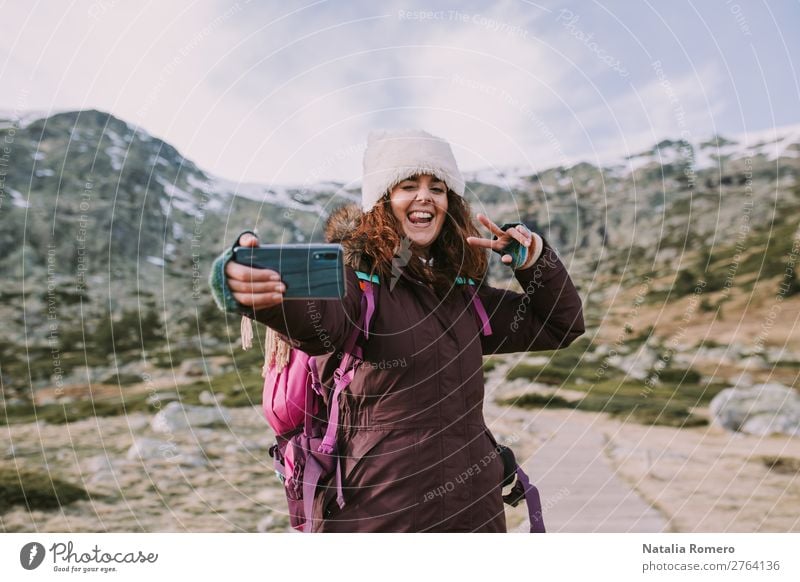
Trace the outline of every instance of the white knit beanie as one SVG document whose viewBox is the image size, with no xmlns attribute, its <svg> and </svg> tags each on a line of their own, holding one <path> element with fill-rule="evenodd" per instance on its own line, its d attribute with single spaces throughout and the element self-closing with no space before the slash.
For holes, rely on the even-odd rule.
<svg viewBox="0 0 800 582">
<path fill-rule="evenodd" d="M 466 186 L 448 142 L 419 129 L 402 129 L 400 130 L 376 130 L 369 133 L 363 163 L 362 196 L 362 210 L 368 212 L 384 194 L 406 178 L 416 174 L 431 174 L 444 181 L 447 187 L 462 197 Z"/>
</svg>

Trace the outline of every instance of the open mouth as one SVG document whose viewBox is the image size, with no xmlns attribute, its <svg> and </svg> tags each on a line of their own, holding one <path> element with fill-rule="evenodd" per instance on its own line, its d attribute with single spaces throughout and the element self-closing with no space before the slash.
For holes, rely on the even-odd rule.
<svg viewBox="0 0 800 582">
<path fill-rule="evenodd" d="M 409 222 L 415 225 L 420 227 L 424 227 L 432 223 L 433 219 L 433 215 L 431 212 L 423 211 L 414 211 L 407 214 Z"/>
</svg>

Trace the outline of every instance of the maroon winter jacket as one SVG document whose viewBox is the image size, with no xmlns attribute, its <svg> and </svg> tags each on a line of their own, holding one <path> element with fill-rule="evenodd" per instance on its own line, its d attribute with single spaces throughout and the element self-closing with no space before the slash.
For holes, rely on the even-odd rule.
<svg viewBox="0 0 800 582">
<path fill-rule="evenodd" d="M 484 381 L 481 357 L 488 354 L 550 350 L 567 346 L 585 332 L 581 300 L 560 258 L 543 237 L 544 250 L 533 267 L 513 272 L 525 293 L 518 293 L 483 285 L 477 290 L 490 318 L 492 335 L 482 336 L 466 290 L 458 285 L 441 303 L 430 288 L 402 273 L 393 288 L 384 283 L 376 287 L 376 310 L 364 349 L 364 361 L 341 399 L 338 449 L 343 455 L 345 507 L 336 504 L 334 483 L 326 483 L 315 498 L 315 532 L 506 532 L 506 525 L 501 490 L 503 467 L 483 417 Z M 278 331 L 307 353 L 317 356 L 323 383 L 332 387 L 332 374 L 340 362 L 338 353 L 359 318 L 361 291 L 355 271 L 359 249 L 345 248 L 347 290 L 344 300 L 287 301 L 255 313 L 255 319 Z M 327 240 L 336 241 L 359 219 L 360 210 L 353 204 L 335 211 L 327 221 Z"/>
</svg>

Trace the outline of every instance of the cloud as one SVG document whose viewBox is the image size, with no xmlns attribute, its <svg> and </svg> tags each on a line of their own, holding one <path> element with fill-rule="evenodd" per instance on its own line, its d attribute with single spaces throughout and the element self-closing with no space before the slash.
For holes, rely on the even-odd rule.
<svg viewBox="0 0 800 582">
<path fill-rule="evenodd" d="M 285 23 L 257 52 L 247 48 L 248 74 L 235 78 L 233 70 L 214 82 L 247 87 L 243 115 L 230 130 L 238 135 L 240 125 L 252 123 L 260 130 L 261 142 L 243 134 L 236 139 L 247 140 L 247 167 L 241 171 L 249 175 L 253 166 L 260 164 L 261 178 L 281 181 L 292 176 L 301 176 L 335 151 L 346 149 L 351 153 L 332 169 L 341 180 L 360 176 L 360 156 L 353 153 L 350 145 L 363 142 L 369 129 L 376 127 L 416 126 L 444 136 L 455 144 L 460 162 L 466 167 L 485 166 L 523 157 L 537 138 L 526 110 L 543 111 L 557 103 L 561 84 L 568 72 L 550 46 L 536 35 L 535 24 L 546 13 L 525 4 L 511 3 L 480 12 L 463 5 L 457 10 L 415 11 L 405 3 L 381 4 L 377 13 L 346 14 L 340 20 L 318 13 L 297 15 L 297 22 Z M 236 150 L 230 150 L 230 164 L 236 164 Z"/>
<path fill-rule="evenodd" d="M 605 20 L 583 15 L 579 37 L 559 20 L 559 10 L 515 0 L 493 3 L 475 0 L 440 9 L 416 0 L 383 3 L 233 2 L 135 4 L 111 0 L 76 5 L 15 3 L 5 7 L 0 32 L 0 79 L 7 90 L 0 95 L 0 109 L 97 108 L 107 110 L 169 142 L 206 170 L 232 180 L 289 183 L 328 178 L 349 182 L 360 178 L 361 155 L 368 130 L 379 127 L 420 126 L 451 141 L 462 168 L 523 165 L 534 171 L 563 160 L 626 154 L 678 133 L 674 100 L 682 106 L 685 125 L 695 132 L 712 131 L 731 101 L 715 55 L 693 54 L 695 61 L 705 62 L 696 75 L 678 54 L 665 67 L 673 101 L 652 66 L 640 66 L 642 55 L 633 40 L 614 35 Z M 631 74 L 624 78 L 599 59 L 599 49 L 626 60 Z M 590 31 L 598 45 L 585 41 Z"/>
<path fill-rule="evenodd" d="M 653 78 L 612 99 L 580 112 L 576 118 L 585 129 L 585 134 L 575 136 L 569 148 L 580 158 L 580 151 L 586 159 L 597 161 L 618 160 L 625 156 L 637 153 L 666 137 L 675 138 L 685 137 L 689 139 L 714 134 L 718 129 L 714 120 L 725 110 L 726 102 L 723 95 L 724 78 L 717 64 L 710 60 L 694 71 L 672 76 L 663 71 L 663 65 L 653 67 Z"/>
</svg>

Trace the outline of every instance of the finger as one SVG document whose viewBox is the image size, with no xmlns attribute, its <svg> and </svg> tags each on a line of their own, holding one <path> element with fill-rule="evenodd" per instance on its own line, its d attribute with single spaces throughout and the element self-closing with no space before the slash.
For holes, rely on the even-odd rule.
<svg viewBox="0 0 800 582">
<path fill-rule="evenodd" d="M 509 264 L 513 261 L 513 257 L 509 254 L 506 254 L 501 257 L 501 261 L 504 263 Z"/>
<path fill-rule="evenodd" d="M 470 236 L 466 238 L 468 244 L 478 247 L 490 248 L 494 248 L 496 242 L 485 238 L 473 237 Z"/>
<path fill-rule="evenodd" d="M 239 242 L 239 246 L 250 247 L 254 247 L 258 246 L 258 238 L 252 234 L 246 233 L 240 237 Z"/>
<path fill-rule="evenodd" d="M 499 226 L 489 219 L 486 215 L 480 213 L 476 215 L 479 221 L 495 235 L 501 237 L 504 233 Z"/>
<path fill-rule="evenodd" d="M 243 281 L 251 281 L 258 282 L 275 281 L 280 280 L 280 274 L 274 270 L 254 268 L 231 261 L 229 261 L 225 268 L 225 273 L 229 279 L 235 279 Z"/>
<path fill-rule="evenodd" d="M 286 289 L 285 283 L 279 281 L 257 282 L 242 281 L 234 279 L 229 279 L 228 282 L 229 288 L 233 291 L 247 293 L 267 293 L 284 292 Z"/>
<path fill-rule="evenodd" d="M 518 226 L 506 230 L 506 233 L 526 247 L 530 246 L 531 238 Z"/>
<path fill-rule="evenodd" d="M 241 304 L 247 306 L 261 307 L 274 305 L 283 301 L 283 294 L 279 293 L 232 293 L 234 299 Z"/>
<path fill-rule="evenodd" d="M 517 230 L 524 238 L 529 243 L 533 241 L 533 235 L 531 231 L 524 225 L 518 225 L 516 228 Z"/>
</svg>

